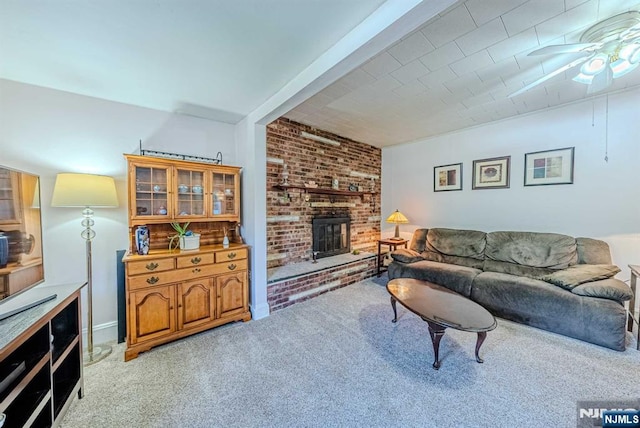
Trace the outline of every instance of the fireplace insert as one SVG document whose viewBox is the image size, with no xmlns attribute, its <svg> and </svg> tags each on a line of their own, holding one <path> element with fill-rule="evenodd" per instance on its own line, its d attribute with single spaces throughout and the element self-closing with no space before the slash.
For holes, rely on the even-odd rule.
<svg viewBox="0 0 640 428">
<path fill-rule="evenodd" d="M 341 216 L 339 217 L 316 217 L 312 219 L 312 233 L 313 251 L 317 253 L 317 258 L 327 257 L 350 252 L 350 218 L 347 216 Z"/>
</svg>

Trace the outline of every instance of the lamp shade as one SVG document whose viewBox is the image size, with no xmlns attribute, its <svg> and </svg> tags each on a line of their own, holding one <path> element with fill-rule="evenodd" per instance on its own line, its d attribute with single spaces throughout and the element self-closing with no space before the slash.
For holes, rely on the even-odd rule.
<svg viewBox="0 0 640 428">
<path fill-rule="evenodd" d="M 409 222 L 409 220 L 398 210 L 397 210 L 391 214 L 386 220 L 387 223 L 402 224 L 410 223 Z"/>
<path fill-rule="evenodd" d="M 56 178 L 52 199 L 52 207 L 81 207 L 104 208 L 113 208 L 118 207 L 118 202 L 114 179 L 111 177 L 99 175 L 75 173 L 59 173 Z"/>
</svg>

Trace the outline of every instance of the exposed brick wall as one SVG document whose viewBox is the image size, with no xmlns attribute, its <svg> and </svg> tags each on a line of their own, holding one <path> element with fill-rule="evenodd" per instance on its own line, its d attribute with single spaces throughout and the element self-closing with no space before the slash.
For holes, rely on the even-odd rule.
<svg viewBox="0 0 640 428">
<path fill-rule="evenodd" d="M 291 121 L 282 117 L 267 126 L 267 252 L 268 268 L 301 262 L 311 258 L 312 236 L 312 218 L 319 215 L 348 214 L 351 219 L 351 249 L 373 248 L 380 235 L 380 179 L 373 180 L 357 175 L 366 174 L 381 177 L 381 149 Z M 283 166 L 280 159 L 286 164 L 289 174 L 289 185 L 303 186 L 305 182 L 314 181 L 322 188 L 331 188 L 333 178 L 339 179 L 339 190 L 348 190 L 349 183 L 360 186 L 366 191 L 372 191 L 376 194 L 360 197 L 307 194 L 293 191 L 288 194 L 273 187 L 281 183 Z M 299 134 L 303 131 L 339 142 L 340 147 L 304 138 Z M 332 202 L 336 204 L 353 204 L 353 206 L 311 207 L 312 202 Z"/>
<path fill-rule="evenodd" d="M 358 282 L 375 275 L 376 263 L 376 258 L 372 257 L 347 264 L 297 277 L 292 279 L 279 281 L 272 284 L 268 284 L 267 291 L 267 297 L 268 303 L 272 312 L 309 299 L 330 291 Z"/>
</svg>

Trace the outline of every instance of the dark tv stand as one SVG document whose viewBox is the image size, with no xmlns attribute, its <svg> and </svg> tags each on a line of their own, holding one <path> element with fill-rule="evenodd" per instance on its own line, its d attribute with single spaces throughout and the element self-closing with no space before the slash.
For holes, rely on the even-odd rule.
<svg viewBox="0 0 640 428">
<path fill-rule="evenodd" d="M 18 304 L 11 304 L 15 301 L 6 302 L 6 309 L 3 304 L 0 308 L 0 321 L 24 311 L 56 298 L 58 296 L 55 294 L 48 294 L 43 297 L 34 297 L 35 300 L 22 303 L 22 300 L 15 302 Z M 17 296 L 16 299 L 17 299 L 21 296 Z"/>
<path fill-rule="evenodd" d="M 0 322 L 0 414 L 0 421 L 4 415 L 4 427 L 43 426 L 58 426 L 62 419 L 75 394 L 82 398 L 83 394 L 83 383 L 80 302 L 80 290 L 83 285 L 63 285 L 48 287 L 36 287 L 17 297 L 23 297 L 31 303 L 40 302 L 35 306 L 25 310 L 23 305 L 20 311 Z M 50 300 L 39 301 L 46 298 Z"/>
</svg>

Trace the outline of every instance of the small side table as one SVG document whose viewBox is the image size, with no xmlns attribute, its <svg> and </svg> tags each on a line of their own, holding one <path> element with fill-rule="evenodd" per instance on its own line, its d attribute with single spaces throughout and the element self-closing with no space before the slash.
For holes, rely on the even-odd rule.
<svg viewBox="0 0 640 428">
<path fill-rule="evenodd" d="M 633 326 L 635 314 L 635 304 L 636 300 L 637 280 L 640 276 L 640 265 L 629 265 L 631 272 L 630 286 L 633 295 L 632 296 L 629 303 L 628 324 L 627 326 L 629 331 L 633 332 Z M 636 338 L 637 342 L 637 350 L 640 350 L 640 322 L 638 325 L 638 330 Z M 638 319 L 637 323 L 640 321 Z"/>
<path fill-rule="evenodd" d="M 381 246 L 385 245 L 389 247 L 389 251 L 395 251 L 399 245 L 404 245 L 404 248 L 407 248 L 408 240 L 404 239 L 394 239 L 387 238 L 378 240 L 377 253 L 377 275 L 378 277 L 387 270 L 383 265 L 382 261 L 383 259 L 383 254 L 381 254 Z"/>
</svg>

